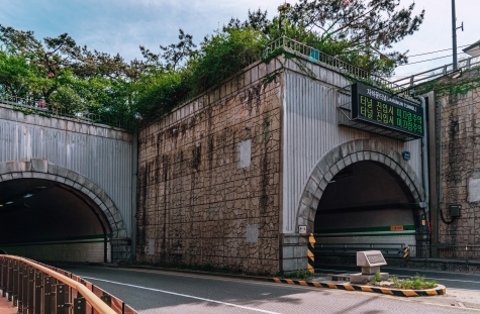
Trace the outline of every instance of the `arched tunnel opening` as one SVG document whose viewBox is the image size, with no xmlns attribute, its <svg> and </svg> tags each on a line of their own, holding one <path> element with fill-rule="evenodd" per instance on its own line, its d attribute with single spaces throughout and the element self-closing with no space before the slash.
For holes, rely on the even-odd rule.
<svg viewBox="0 0 480 314">
<path fill-rule="evenodd" d="M 401 257 L 401 246 L 416 245 L 416 233 L 419 227 L 422 212 L 404 180 L 393 170 L 382 163 L 371 161 L 361 161 L 348 166 L 340 171 L 331 179 L 321 197 L 315 217 L 314 228 L 316 243 L 315 261 L 318 266 L 341 263 L 350 264 L 355 263 L 354 256 L 355 252 L 366 248 L 377 249 L 388 255 Z"/>
<path fill-rule="evenodd" d="M 70 186 L 48 180 L 23 178 L 0 182 L 0 249 L 10 254 L 19 255 L 42 261 L 93 262 L 108 262 L 111 258 L 110 240 L 112 231 L 107 219 L 97 204 L 85 194 Z"/>
</svg>

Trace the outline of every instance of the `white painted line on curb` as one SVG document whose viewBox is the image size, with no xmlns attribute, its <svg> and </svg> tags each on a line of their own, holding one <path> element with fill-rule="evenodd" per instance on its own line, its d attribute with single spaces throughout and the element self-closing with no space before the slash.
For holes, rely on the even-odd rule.
<svg viewBox="0 0 480 314">
<path fill-rule="evenodd" d="M 157 292 L 194 299 L 209 302 L 240 308 L 258 312 L 270 314 L 279 314 L 281 313 L 268 311 L 250 307 L 243 306 L 226 302 L 203 298 L 198 297 L 189 295 L 172 292 L 164 290 L 157 289 L 140 286 L 134 285 L 113 281 L 107 280 L 91 277 L 87 277 L 81 276 L 85 279 L 95 280 L 108 283 L 120 285 L 135 288 L 152 291 Z"/>
</svg>

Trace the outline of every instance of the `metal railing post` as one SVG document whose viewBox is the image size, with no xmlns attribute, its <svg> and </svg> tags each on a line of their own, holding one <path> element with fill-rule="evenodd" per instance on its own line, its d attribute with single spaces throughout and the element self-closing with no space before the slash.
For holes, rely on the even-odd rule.
<svg viewBox="0 0 480 314">
<path fill-rule="evenodd" d="M 33 312 L 31 313 L 37 314 L 41 314 L 42 306 L 42 292 L 43 284 L 42 286 L 43 280 L 43 275 L 40 271 L 36 270 L 34 272 L 34 280 L 33 301 Z"/>
<path fill-rule="evenodd" d="M 55 293 L 53 289 L 55 279 L 50 277 L 51 276 L 46 275 L 44 278 L 44 301 L 43 306 L 44 312 L 45 314 L 52 313 L 56 313 L 56 310 L 54 306 L 52 306 L 54 303 L 54 297 Z"/>
<path fill-rule="evenodd" d="M 19 279 L 20 285 L 18 312 L 21 313 L 27 313 L 27 307 L 28 301 L 27 303 L 28 287 L 28 272 L 27 265 L 23 264 L 21 265 L 20 266 Z"/>
<path fill-rule="evenodd" d="M 86 314 L 87 310 L 86 301 L 79 292 L 78 294 L 77 292 L 77 299 L 76 297 L 73 301 L 73 304 L 74 314 Z"/>
<path fill-rule="evenodd" d="M 13 266 L 13 285 L 12 294 L 13 302 L 13 306 L 17 306 L 18 304 L 18 294 L 19 280 L 19 276 L 18 261 L 14 261 Z"/>
<path fill-rule="evenodd" d="M 13 299 L 13 295 L 12 297 L 13 291 L 13 261 L 9 259 L 8 264 L 7 285 L 8 299 L 7 299 L 10 303 Z"/>
<path fill-rule="evenodd" d="M 27 304 L 28 314 L 29 314 L 33 313 L 34 303 L 34 299 L 35 279 L 35 273 L 33 268 L 29 266 L 28 269 L 28 283 L 27 300 Z"/>
<path fill-rule="evenodd" d="M 60 314 L 68 314 L 69 312 L 69 308 L 73 305 L 67 301 L 69 301 L 68 296 L 68 290 L 65 284 L 60 283 L 56 285 L 56 305 L 57 313 Z"/>
<path fill-rule="evenodd" d="M 7 278 L 8 272 L 7 263 L 8 261 L 4 258 L 0 258 L 1 263 L 0 266 L 1 275 L 0 273 L 1 278 L 0 285 L 0 286 L 2 290 L 2 297 L 6 297 L 7 293 Z"/>
</svg>

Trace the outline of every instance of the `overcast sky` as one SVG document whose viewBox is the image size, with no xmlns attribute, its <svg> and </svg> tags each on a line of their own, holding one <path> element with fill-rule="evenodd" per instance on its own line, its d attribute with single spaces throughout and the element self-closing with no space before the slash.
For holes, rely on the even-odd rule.
<svg viewBox="0 0 480 314">
<path fill-rule="evenodd" d="M 276 13 L 277 7 L 285 0 L 216 0 L 88 0 L 0 0 L 0 24 L 22 30 L 33 30 L 37 38 L 54 37 L 65 32 L 69 34 L 81 45 L 86 45 L 91 49 L 112 53 L 119 53 L 126 59 L 141 58 L 138 46 L 143 45 L 154 51 L 158 51 L 158 46 L 177 42 L 179 28 L 193 35 L 195 43 L 199 43 L 205 35 L 210 34 L 234 17 L 245 20 L 249 8 L 253 10 L 260 8 L 269 12 L 270 18 Z M 394 47 L 401 51 L 409 50 L 414 55 L 452 47 L 451 0 L 416 0 L 416 11 L 426 8 L 426 18 L 419 31 Z M 459 46 L 470 44 L 480 39 L 480 0 L 456 0 L 457 25 L 464 21 L 464 32 L 457 31 L 457 42 Z M 452 62 L 451 56 L 446 58 L 404 66 L 396 69 L 395 78 L 416 73 Z M 453 54 L 450 49 L 442 52 L 409 58 L 411 63 Z M 408 6 L 414 0 L 401 0 L 401 6 Z M 290 0 L 291 5 L 297 1 Z"/>
</svg>

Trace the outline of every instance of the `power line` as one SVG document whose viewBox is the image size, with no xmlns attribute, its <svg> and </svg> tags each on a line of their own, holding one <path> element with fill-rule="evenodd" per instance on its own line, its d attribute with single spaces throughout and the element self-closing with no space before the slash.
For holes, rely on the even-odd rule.
<svg viewBox="0 0 480 314">
<path fill-rule="evenodd" d="M 398 67 L 412 65 L 425 62 L 432 61 L 445 58 L 450 57 L 453 55 L 451 54 L 449 55 L 447 55 L 434 58 L 423 60 L 422 60 L 415 62 L 404 64 L 397 66 Z"/>
<path fill-rule="evenodd" d="M 415 57 L 424 55 L 433 54 L 439 52 L 450 50 L 452 49 L 451 47 L 449 48 L 447 48 L 439 50 L 427 52 L 417 54 L 413 55 L 409 55 L 406 57 Z M 460 48 L 465 47 L 470 45 L 471 44 L 467 44 L 465 45 L 457 46 L 457 48 Z"/>
</svg>

